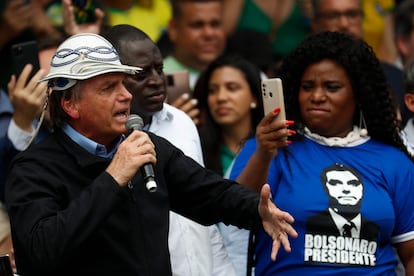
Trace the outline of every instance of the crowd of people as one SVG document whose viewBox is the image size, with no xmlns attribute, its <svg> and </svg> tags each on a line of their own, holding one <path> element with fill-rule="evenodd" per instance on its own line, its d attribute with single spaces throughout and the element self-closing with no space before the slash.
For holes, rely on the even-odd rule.
<svg viewBox="0 0 414 276">
<path fill-rule="evenodd" d="M 8 0 L 0 3 L 0 55 L 6 64 L 12 64 L 12 46 L 25 41 L 36 41 L 40 70 L 27 63 L 19 74 L 10 66 L 0 66 L 0 255 L 8 254 L 15 275 L 138 275 L 213 276 L 366 274 L 371 275 L 414 275 L 414 207 L 410 199 L 414 194 L 414 114 L 414 60 L 413 31 L 414 1 L 324 0 L 132 0 L 128 1 Z M 276 77 L 282 80 L 285 100 L 286 120 L 276 120 L 281 107 L 267 114 L 263 112 L 262 80 Z M 167 104 L 169 90 L 167 73 L 188 72 L 188 91 Z M 157 188 L 153 193 L 145 186 L 148 167 L 153 171 Z M 142 118 L 142 125 L 131 130 L 126 124 L 131 113 Z"/>
</svg>

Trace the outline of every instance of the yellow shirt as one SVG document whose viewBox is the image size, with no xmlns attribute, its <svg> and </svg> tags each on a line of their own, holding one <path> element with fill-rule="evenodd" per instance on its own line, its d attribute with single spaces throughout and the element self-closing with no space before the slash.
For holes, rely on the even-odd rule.
<svg viewBox="0 0 414 276">
<path fill-rule="evenodd" d="M 135 3 L 130 9 L 126 10 L 121 10 L 113 8 L 109 8 L 109 21 L 110 25 L 127 24 L 134 26 L 140 29 L 146 33 L 155 43 L 166 28 L 171 17 L 172 13 L 170 4 L 168 0 L 153 0 L 153 8 L 151 9 L 144 8 L 139 6 Z"/>
<path fill-rule="evenodd" d="M 363 5 L 364 17 L 363 24 L 364 36 L 364 40 L 371 46 L 372 46 L 375 53 L 378 54 L 383 40 L 384 30 L 385 25 L 384 18 L 386 15 L 391 13 L 395 6 L 395 0 L 362 0 Z"/>
</svg>

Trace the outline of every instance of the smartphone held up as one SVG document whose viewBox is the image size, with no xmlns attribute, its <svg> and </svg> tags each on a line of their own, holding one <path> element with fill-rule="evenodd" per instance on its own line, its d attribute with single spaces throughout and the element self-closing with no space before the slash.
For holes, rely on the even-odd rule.
<svg viewBox="0 0 414 276">
<path fill-rule="evenodd" d="M 285 108 L 283 90 L 282 82 L 280 78 L 269 78 L 271 79 L 266 79 L 262 81 L 262 95 L 264 110 L 264 114 L 265 116 L 276 108 L 281 108 L 278 116 L 274 119 L 279 121 L 282 120 L 286 120 Z"/>
<path fill-rule="evenodd" d="M 75 19 L 78 24 L 82 24 L 94 22 L 96 21 L 95 11 L 95 7 L 93 1 L 91 0 L 72 0 L 72 4 L 74 8 L 74 11 Z"/>
<path fill-rule="evenodd" d="M 29 80 L 37 73 L 40 68 L 39 62 L 38 51 L 38 46 L 36 41 L 27 41 L 29 42 L 18 43 L 11 46 L 12 64 L 13 72 L 16 76 L 20 75 L 23 69 L 27 64 L 31 64 L 33 67 L 30 75 L 28 79 Z"/>
<path fill-rule="evenodd" d="M 182 95 L 188 93 L 186 94 L 191 94 L 191 91 L 189 83 L 189 76 L 188 71 L 174 71 L 176 72 L 171 72 L 164 74 L 166 75 L 167 91 L 167 102 L 170 104 L 174 103 L 174 101 Z"/>
</svg>

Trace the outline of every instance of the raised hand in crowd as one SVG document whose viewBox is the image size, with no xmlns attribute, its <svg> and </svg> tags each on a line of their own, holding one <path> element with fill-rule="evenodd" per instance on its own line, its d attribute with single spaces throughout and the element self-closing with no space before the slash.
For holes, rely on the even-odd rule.
<svg viewBox="0 0 414 276">
<path fill-rule="evenodd" d="M 193 121 L 196 125 L 198 125 L 200 121 L 200 112 L 198 108 L 197 107 L 197 100 L 193 98 L 188 94 L 183 94 L 183 95 L 175 100 L 171 105 L 181 110 L 187 114 Z"/>
<path fill-rule="evenodd" d="M 40 1 L 28 1 L 27 5 L 29 9 L 30 16 L 29 17 L 29 28 L 35 33 L 37 37 L 41 37 L 58 38 L 62 36 L 62 34 L 53 24 L 52 20 L 46 12 L 44 6 L 45 4 Z"/>
<path fill-rule="evenodd" d="M 2 35 L 0 37 L 0 48 L 4 47 L 7 43 L 9 41 L 21 33 L 25 29 L 29 28 L 30 24 L 30 12 L 31 14 L 30 6 L 24 4 L 24 1 L 9 1 L 6 5 L 2 15 L 2 21 L 0 25 L 0 30 Z"/>
<path fill-rule="evenodd" d="M 95 12 L 96 21 L 89 23 L 82 24 L 78 24 L 75 19 L 74 11 L 74 7 L 71 2 L 71 0 L 62 0 L 62 4 L 63 10 L 62 12 L 63 16 L 64 28 L 65 32 L 69 35 L 73 35 L 81 33 L 91 33 L 100 34 L 102 25 L 105 13 L 100 9 L 96 7 Z"/>
<path fill-rule="evenodd" d="M 47 83 L 38 83 L 39 80 L 43 75 L 45 71 L 41 69 L 29 80 L 29 75 L 33 68 L 34 67 L 28 63 L 24 68 L 21 74 L 17 77 L 13 74 L 8 84 L 8 89 L 10 100 L 14 108 L 13 121 L 22 129 L 31 132 L 32 130 L 32 124 L 35 119 L 39 117 L 46 100 L 47 94 Z"/>
</svg>

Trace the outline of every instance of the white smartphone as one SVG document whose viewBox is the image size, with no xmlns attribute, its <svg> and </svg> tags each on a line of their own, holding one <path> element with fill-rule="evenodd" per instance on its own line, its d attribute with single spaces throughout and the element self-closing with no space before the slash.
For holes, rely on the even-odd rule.
<svg viewBox="0 0 414 276">
<path fill-rule="evenodd" d="M 262 95 L 264 110 L 264 114 L 265 116 L 269 113 L 273 111 L 274 109 L 279 107 L 281 109 L 278 115 L 274 120 L 286 120 L 285 106 L 284 101 L 283 89 L 282 82 L 280 78 L 271 78 L 269 79 L 262 80 Z"/>
<path fill-rule="evenodd" d="M 165 73 L 167 86 L 167 103 L 168 103 L 172 104 L 175 100 L 183 94 L 187 93 L 191 96 L 191 91 L 189 83 L 189 75 L 188 71 L 174 71 L 176 72 L 171 72 Z"/>
</svg>

